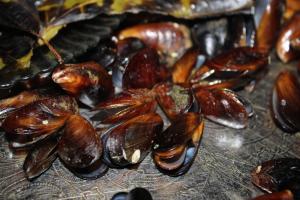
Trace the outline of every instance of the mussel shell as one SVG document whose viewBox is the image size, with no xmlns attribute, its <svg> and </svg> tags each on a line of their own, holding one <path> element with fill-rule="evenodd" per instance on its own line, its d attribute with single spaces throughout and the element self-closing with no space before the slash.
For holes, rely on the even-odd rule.
<svg viewBox="0 0 300 200">
<path fill-rule="evenodd" d="M 23 169 L 25 173 L 27 179 L 32 180 L 37 177 L 39 176 L 50 168 L 52 164 L 57 157 L 57 148 L 58 140 L 56 137 L 52 137 L 36 144 L 33 148 L 28 154 L 25 160 L 23 165 Z"/>
<path fill-rule="evenodd" d="M 154 162 L 158 169 L 163 173 L 172 176 L 179 176 L 187 172 L 191 166 L 197 154 L 200 140 L 203 132 L 204 124 L 202 118 L 199 114 L 190 112 L 179 116 L 177 120 L 173 121 L 170 127 L 169 127 L 163 132 L 157 135 L 154 146 L 153 155 Z"/>
<path fill-rule="evenodd" d="M 82 117 L 78 115 L 72 115 L 67 120 L 64 128 L 64 132 L 59 142 L 58 149 L 58 154 L 61 159 L 69 168 L 82 169 L 89 167 L 101 159 L 102 153 L 102 143 L 100 138 L 95 130 L 91 124 L 87 120 Z"/>
<path fill-rule="evenodd" d="M 263 48 L 267 50 L 268 52 L 275 44 L 277 39 L 281 24 L 281 19 L 283 14 L 283 10 L 284 2 L 280 0 L 268 0 L 267 6 L 266 7 L 259 24 L 257 31 L 256 43 L 255 46 L 259 48 Z"/>
<path fill-rule="evenodd" d="M 142 50 L 141 50 L 132 57 L 129 62 L 125 70 L 123 77 L 123 87 L 126 88 L 146 88 L 150 89 L 157 83 L 167 79 L 169 75 L 169 73 L 167 69 L 163 66 L 159 64 L 159 58 L 157 53 L 155 49 L 150 48 L 146 48 Z"/>
<path fill-rule="evenodd" d="M 219 55 L 208 61 L 205 64 L 195 71 L 190 80 L 190 82 L 194 88 L 203 88 L 207 89 L 220 88 L 240 89 L 255 81 L 259 80 L 263 76 L 267 70 L 268 60 L 268 55 L 265 50 L 255 48 L 243 47 L 238 47 L 240 48 L 235 48 Z"/>
<path fill-rule="evenodd" d="M 129 37 L 133 37 L 138 38 L 144 42 L 147 46 L 155 49 L 161 54 L 166 57 L 165 62 L 169 63 L 169 67 L 173 65 L 176 58 L 181 57 L 186 50 L 192 46 L 191 38 L 189 29 L 184 25 L 175 23 L 167 22 L 157 22 L 159 23 L 154 23 L 140 24 L 121 30 L 117 37 L 120 39 L 124 39 Z M 166 48 L 168 50 L 166 53 Z"/>
<path fill-rule="evenodd" d="M 56 133 L 59 129 L 63 127 L 68 117 L 73 114 L 78 112 L 78 107 L 76 101 L 72 98 L 68 96 L 59 96 L 55 97 L 51 97 L 33 102 L 13 112 L 7 116 L 2 125 L 2 127 L 6 133 L 7 138 L 12 142 L 15 142 L 15 147 L 18 143 L 19 147 L 20 147 L 32 144 L 49 136 Z"/>
<path fill-rule="evenodd" d="M 113 196 L 111 200 L 142 200 L 140 199 L 147 200 L 152 200 L 152 197 L 150 193 L 147 189 L 138 187 L 133 189 L 127 193 L 128 192 L 119 192 Z"/>
<path fill-rule="evenodd" d="M 16 96 L 9 98 L 1 100 L 0 101 L 0 121 L 4 120 L 8 114 L 15 110 L 33 102 L 46 97 L 44 97 L 36 91 L 26 91 L 22 92 Z"/>
<path fill-rule="evenodd" d="M 300 55 L 299 51 L 295 51 L 292 47 L 291 42 L 292 40 L 300 37 L 300 30 L 299 26 L 300 20 L 300 15 L 299 13 L 294 15 L 291 19 L 287 21 L 281 30 L 279 34 L 279 37 L 276 44 L 276 50 L 277 54 L 281 61 L 285 62 L 285 63 L 290 61 L 296 58 Z"/>
<path fill-rule="evenodd" d="M 100 121 L 104 124 L 112 124 L 127 120 L 142 114 L 147 113 L 155 112 L 157 105 L 154 94 L 151 90 L 143 89 L 131 89 L 122 92 L 114 97 L 107 100 L 99 104 L 93 109 L 95 113 L 91 119 L 94 121 Z"/>
<path fill-rule="evenodd" d="M 295 75 L 288 71 L 284 71 L 279 74 L 274 85 L 272 96 L 272 104 L 271 108 L 272 112 L 272 116 L 274 120 L 284 131 L 294 133 L 292 132 L 297 132 L 300 128 L 300 121 L 299 117 L 300 111 L 300 84 Z"/>
<path fill-rule="evenodd" d="M 171 121 L 175 119 L 182 114 L 183 114 L 189 111 L 189 110 L 192 106 L 193 102 L 193 97 L 192 92 L 190 88 L 185 87 L 168 82 L 169 83 L 163 83 L 156 85 L 154 89 L 156 94 L 156 98 L 160 106 Z"/>
<path fill-rule="evenodd" d="M 106 98 L 113 93 L 113 89 L 111 76 L 107 72 L 102 66 L 94 62 L 86 62 L 88 63 L 70 64 L 66 64 L 58 66 L 54 71 L 52 75 L 53 81 L 60 85 L 65 91 L 74 96 L 83 103 L 89 106 L 93 106 L 97 104 L 102 99 Z"/>
<path fill-rule="evenodd" d="M 254 21 L 252 15 L 234 15 L 236 16 L 231 16 L 214 19 L 210 19 L 200 22 L 193 26 L 192 31 L 193 38 L 197 46 L 201 52 L 211 58 L 229 49 L 246 46 L 253 46 L 255 35 L 255 28 Z"/>
<path fill-rule="evenodd" d="M 190 49 L 185 52 L 185 54 L 178 60 L 177 60 L 173 67 L 172 72 L 172 79 L 173 83 L 179 83 L 177 84 L 183 83 L 187 83 L 190 75 L 193 69 L 193 68 L 197 67 L 198 56 L 200 55 L 200 51 L 197 49 Z"/>
<path fill-rule="evenodd" d="M 253 200 L 294 200 L 294 198 L 292 192 L 289 190 L 283 190 L 285 191 L 278 192 L 274 192 L 270 194 L 265 194 L 252 199 Z"/>
<path fill-rule="evenodd" d="M 201 108 L 201 112 L 206 118 L 222 125 L 237 129 L 241 129 L 246 127 L 248 123 L 248 117 L 251 111 L 246 109 L 249 105 L 245 106 L 238 96 L 233 92 L 229 90 L 225 89 L 220 89 L 210 90 L 200 89 L 195 92 L 196 98 L 199 103 Z"/>
<path fill-rule="evenodd" d="M 300 199 L 300 160 L 296 158 L 278 158 L 280 159 L 271 160 L 264 162 L 254 169 L 252 170 L 251 175 L 251 179 L 253 184 L 266 191 L 270 193 L 275 192 L 281 191 L 286 189 L 290 190 L 293 194 L 295 199 Z"/>
<path fill-rule="evenodd" d="M 162 130 L 163 126 L 163 122 L 161 118 L 158 114 L 153 113 L 149 113 L 135 117 L 121 124 L 113 129 L 108 133 L 107 138 L 105 142 L 105 153 L 108 154 L 110 161 L 117 166 L 124 167 L 132 164 L 136 164 L 141 162 L 147 155 L 150 151 L 155 137 Z"/>
</svg>

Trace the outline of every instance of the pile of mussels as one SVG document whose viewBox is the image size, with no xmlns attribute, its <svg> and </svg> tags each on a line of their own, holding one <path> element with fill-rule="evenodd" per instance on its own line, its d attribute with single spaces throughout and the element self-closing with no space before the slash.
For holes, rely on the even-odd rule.
<svg viewBox="0 0 300 200">
<path fill-rule="evenodd" d="M 257 83 L 268 72 L 269 54 L 274 46 L 278 57 L 284 63 L 300 58 L 300 2 L 296 0 L 233 0 L 221 1 L 215 0 L 149 1 L 123 1 L 37 0 L 0 0 L 0 103 L 0 124 L 12 150 L 22 149 L 28 152 L 23 168 L 27 178 L 31 180 L 39 176 L 49 168 L 57 157 L 77 176 L 84 179 L 93 179 L 101 177 L 111 168 L 124 168 L 138 165 L 150 152 L 158 171 L 171 176 L 179 176 L 185 174 L 192 165 L 198 150 L 204 127 L 204 118 L 225 126 L 237 129 L 245 128 L 253 112 L 250 102 L 234 92 L 245 89 L 251 92 Z M 288 199 L 300 199 L 300 160 L 295 158 L 284 158 L 265 162 L 251 172 L 253 183 L 270 194 L 255 199 L 283 198 Z M 274 85 L 271 101 L 272 116 L 276 124 L 286 132 L 295 133 L 300 130 L 300 85 L 297 75 L 289 71 L 283 71 L 278 76 Z"/>
</svg>

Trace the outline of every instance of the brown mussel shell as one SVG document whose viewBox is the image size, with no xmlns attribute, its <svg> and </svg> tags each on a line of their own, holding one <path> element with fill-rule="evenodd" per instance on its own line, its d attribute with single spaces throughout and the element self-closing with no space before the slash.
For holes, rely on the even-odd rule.
<svg viewBox="0 0 300 200">
<path fill-rule="evenodd" d="M 272 50 L 271 49 L 275 44 L 277 39 L 281 24 L 281 20 L 283 12 L 284 1 L 278 0 L 269 0 L 267 7 L 266 7 L 257 30 L 256 42 L 255 46 L 259 48 L 262 48 L 268 51 Z"/>
<path fill-rule="evenodd" d="M 189 110 L 192 106 L 193 102 L 193 96 L 192 92 L 190 88 L 185 87 L 167 82 L 169 83 L 163 83 L 159 84 L 154 87 L 155 92 L 157 101 L 162 109 L 171 121 L 175 119 L 182 114 L 183 114 L 189 111 Z"/>
<path fill-rule="evenodd" d="M 114 97 L 102 102 L 95 107 L 94 110 L 96 112 L 92 118 L 93 121 L 100 121 L 104 124 L 112 124 L 124 121 L 145 113 L 150 113 L 155 111 L 157 107 L 157 103 L 155 100 L 155 95 L 153 91 L 146 89 L 130 89 L 122 92 Z"/>
<path fill-rule="evenodd" d="M 136 25 L 132 27 L 126 28 L 119 33 L 118 36 L 119 39 L 124 39 L 130 37 L 134 37 L 139 39 L 143 41 L 147 46 L 155 49 L 161 54 L 166 57 L 166 62 L 171 66 L 173 65 L 176 58 L 182 56 L 186 50 L 192 46 L 191 38 L 189 29 L 185 26 L 181 24 L 166 22 L 162 22 L 158 23 L 152 23 L 142 24 Z"/>
<path fill-rule="evenodd" d="M 185 52 L 185 53 L 174 65 L 172 71 L 172 77 L 173 83 L 177 83 L 179 84 L 183 83 L 187 83 L 190 75 L 193 69 L 194 67 L 195 69 L 198 59 L 198 55 L 200 54 L 199 50 L 195 49 L 190 49 Z"/>
<path fill-rule="evenodd" d="M 272 194 L 265 194 L 252 199 L 253 200 L 294 200 L 294 198 L 292 192 L 288 190 L 283 190 L 285 191 L 270 193 Z"/>
<path fill-rule="evenodd" d="M 261 73 L 265 72 L 266 68 L 268 64 L 268 55 L 264 50 L 255 48 L 245 47 L 241 47 L 232 49 L 213 58 L 205 63 L 205 64 L 195 71 L 190 80 L 193 88 L 203 88 L 207 89 L 220 88 L 239 89 L 245 87 L 254 80 L 258 79 Z"/>
<path fill-rule="evenodd" d="M 9 113 L 10 113 L 15 110 L 40 99 L 45 98 L 45 96 L 44 96 L 39 93 L 35 91 L 24 91 L 17 95 L 16 96 L 1 100 L 0 103 L 0 121 L 3 121 Z"/>
<path fill-rule="evenodd" d="M 288 71 L 284 71 L 279 74 L 277 78 L 273 89 L 271 107 L 272 112 L 272 116 L 274 120 L 283 130 L 287 132 L 294 133 L 300 130 L 300 106 L 299 108 L 300 102 L 300 84 L 295 75 Z"/>
<path fill-rule="evenodd" d="M 297 0 L 288 0 L 284 1 L 286 2 L 286 7 L 284 15 L 284 18 L 287 20 L 291 18 L 293 16 L 298 12 L 300 11 L 300 2 Z"/>
<path fill-rule="evenodd" d="M 57 66 L 52 74 L 52 78 L 54 82 L 58 84 L 67 92 L 71 95 L 77 98 L 78 100 L 86 105 L 93 107 L 95 105 L 100 101 L 110 96 L 113 92 L 112 78 L 104 68 L 98 64 L 94 62 L 85 62 L 87 63 L 71 64 L 65 64 Z"/>
<path fill-rule="evenodd" d="M 57 149 L 58 139 L 54 137 L 53 137 L 40 142 L 36 144 L 33 148 L 28 154 L 25 160 L 23 165 L 23 169 L 28 180 L 32 180 L 37 177 L 39 176 L 50 168 L 52 164 L 57 157 Z"/>
<path fill-rule="evenodd" d="M 300 25 L 299 27 L 300 21 L 300 14 L 298 13 L 293 16 L 290 20 L 288 20 L 281 30 L 276 45 L 276 50 L 277 54 L 281 61 L 285 62 L 285 63 L 290 61 L 300 56 L 300 52 L 292 48 L 292 44 L 290 43 L 295 39 L 296 39 L 300 37 Z"/>
<path fill-rule="evenodd" d="M 226 126 L 237 129 L 241 129 L 246 127 L 248 123 L 248 118 L 251 111 L 247 111 L 247 106 L 241 101 L 241 97 L 237 96 L 234 92 L 226 89 L 220 89 L 210 90 L 200 89 L 195 91 L 195 95 L 198 102 L 201 108 L 201 112 L 204 116 L 210 120 L 223 125 Z"/>
<path fill-rule="evenodd" d="M 30 145 L 49 136 L 56 133 L 60 129 L 64 126 L 65 122 L 70 115 L 78 112 L 78 107 L 76 101 L 72 97 L 66 96 L 59 96 L 55 97 L 51 97 L 33 102 L 13 112 L 7 116 L 2 125 L 7 137 L 11 143 L 15 147 L 20 147 Z"/>
<path fill-rule="evenodd" d="M 172 122 L 170 126 L 163 132 L 159 133 L 155 139 L 153 154 L 153 159 L 156 166 L 161 172 L 170 176 L 179 176 L 184 174 L 188 171 L 192 164 L 197 154 L 200 140 L 201 139 L 204 127 L 204 123 L 201 116 L 196 113 L 190 112 L 182 115 Z"/>
<path fill-rule="evenodd" d="M 66 123 L 63 134 L 59 142 L 58 147 L 58 154 L 60 158 L 66 166 L 71 171 L 77 176 L 83 179 L 94 179 L 98 178 L 102 176 L 107 172 L 108 168 L 102 161 L 102 157 L 103 149 L 102 142 L 99 136 L 96 131 L 93 127 L 87 120 L 82 117 L 78 115 L 73 115 L 69 117 Z"/>
<path fill-rule="evenodd" d="M 147 156 L 151 149 L 154 139 L 158 133 L 162 131 L 163 126 L 163 122 L 161 118 L 158 114 L 154 113 L 150 113 L 135 117 L 117 126 L 107 133 L 104 138 L 105 148 L 105 153 L 110 162 L 115 166 L 124 167 L 135 164 L 139 163 Z"/>
<path fill-rule="evenodd" d="M 123 77 L 123 87 L 126 88 L 146 88 L 151 89 L 155 84 L 167 79 L 169 77 L 169 73 L 167 69 L 163 66 L 159 64 L 159 57 L 155 49 L 150 48 L 146 48 L 137 52 L 130 60 L 125 70 Z"/>
<path fill-rule="evenodd" d="M 252 183 L 260 188 L 265 191 L 270 193 L 285 190 L 289 190 L 293 193 L 294 199 L 300 199 L 300 160 L 296 158 L 278 158 L 280 159 L 271 160 L 264 162 L 254 169 L 252 170 L 251 175 Z"/>
</svg>

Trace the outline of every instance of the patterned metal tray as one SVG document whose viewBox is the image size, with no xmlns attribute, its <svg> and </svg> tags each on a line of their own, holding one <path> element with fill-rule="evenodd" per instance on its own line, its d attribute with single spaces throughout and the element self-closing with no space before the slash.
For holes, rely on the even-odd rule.
<svg viewBox="0 0 300 200">
<path fill-rule="evenodd" d="M 137 169 L 126 169 L 122 170 L 112 169 L 103 177 L 97 180 L 91 181 L 82 180 L 76 177 L 63 166 L 59 160 L 56 160 L 53 166 L 44 174 L 36 180 L 32 182 L 26 180 L 22 171 L 22 166 L 24 157 L 15 155 L 9 152 L 8 145 L 2 132 L 0 136 L 0 199 L 110 199 L 115 192 L 124 191 L 128 191 L 135 187 L 144 187 L 150 190 L 154 199 L 164 200 L 175 199 L 216 199 L 220 200 L 231 199 L 249 199 L 263 193 L 251 183 L 249 171 L 259 163 L 265 160 L 274 158 L 291 156 L 300 158 L 300 134 L 292 135 L 284 133 L 275 126 L 272 120 L 268 109 L 270 93 L 274 79 L 280 70 L 287 68 L 293 69 L 295 64 L 285 65 L 275 62 L 270 65 L 270 70 L 266 78 L 258 84 L 256 90 L 250 94 L 243 92 L 242 94 L 252 101 L 255 110 L 255 114 L 250 121 L 249 127 L 244 130 L 235 130 L 228 128 L 206 121 L 205 131 L 197 157 L 189 172 L 184 176 L 175 178 L 162 175 L 155 167 L 149 155 Z"/>
</svg>

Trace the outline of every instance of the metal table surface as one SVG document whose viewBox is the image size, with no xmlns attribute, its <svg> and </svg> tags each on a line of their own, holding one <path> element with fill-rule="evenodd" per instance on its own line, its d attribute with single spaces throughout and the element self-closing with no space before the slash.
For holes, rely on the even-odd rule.
<svg viewBox="0 0 300 200">
<path fill-rule="evenodd" d="M 32 182 L 26 180 L 22 171 L 24 156 L 13 155 L 10 150 L 2 132 L 0 136 L 0 199 L 109 199 L 118 191 L 128 191 L 135 187 L 145 187 L 150 191 L 154 199 L 166 200 L 173 199 L 216 199 L 220 200 L 233 199 L 249 199 L 263 193 L 250 182 L 250 170 L 263 161 L 270 159 L 290 156 L 300 158 L 300 134 L 292 135 L 284 133 L 275 126 L 270 116 L 269 105 L 269 99 L 273 82 L 279 71 L 286 68 L 295 69 L 295 63 L 287 65 L 275 61 L 271 63 L 269 72 L 265 79 L 260 81 L 253 93 L 242 92 L 241 94 L 250 99 L 254 107 L 255 114 L 250 120 L 248 128 L 243 130 L 235 130 L 221 126 L 206 120 L 205 130 L 197 157 L 189 172 L 183 176 L 174 178 L 161 174 L 155 167 L 149 155 L 137 169 L 111 169 L 104 177 L 91 181 L 78 179 L 62 165 L 60 161 L 56 160 L 52 167 L 44 174 Z"/>
</svg>

